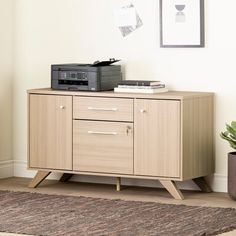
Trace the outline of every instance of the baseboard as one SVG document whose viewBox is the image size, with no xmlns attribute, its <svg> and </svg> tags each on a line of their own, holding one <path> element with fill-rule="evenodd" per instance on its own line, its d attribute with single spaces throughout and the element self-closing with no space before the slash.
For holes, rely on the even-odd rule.
<svg viewBox="0 0 236 236">
<path fill-rule="evenodd" d="M 8 178 L 13 176 L 13 161 L 11 160 L 7 160 L 9 161 L 0 161 L 0 179 L 4 178 Z"/>
<path fill-rule="evenodd" d="M 32 171 L 27 169 L 27 161 L 21 160 L 14 160 L 14 177 L 18 177 L 33 178 L 33 177 L 36 173 L 36 171 Z"/>
<path fill-rule="evenodd" d="M 227 192 L 227 176 L 220 174 L 215 173 L 214 175 L 208 177 L 208 179 L 207 179 L 211 186 L 214 192 Z"/>
<path fill-rule="evenodd" d="M 27 167 L 27 161 L 21 160 L 14 160 L 14 177 L 20 177 L 29 178 L 33 178 L 37 172 L 37 171 L 32 170 L 28 170 Z M 56 180 L 60 178 L 61 174 L 55 173 L 53 173 L 48 176 L 48 179 Z"/>
<path fill-rule="evenodd" d="M 113 177 L 90 176 L 84 175 L 74 175 L 71 180 L 76 182 L 95 183 L 111 184 L 115 184 L 117 180 Z M 212 187 L 213 191 L 218 192 L 227 192 L 227 177 L 223 175 L 218 174 L 214 174 L 213 176 L 208 177 L 208 181 Z M 27 162 L 23 160 L 15 160 L 14 163 L 14 176 L 17 177 L 22 177 L 33 178 L 37 171 L 27 170 Z M 151 180 L 145 180 L 125 178 L 122 178 L 122 185 L 126 185 L 146 187 L 162 187 L 159 181 Z M 177 186 L 178 185 L 180 189 L 194 190 L 198 190 L 199 188 L 191 181 L 185 181 L 183 182 L 177 182 Z M 61 175 L 62 174 L 54 173 L 49 175 L 48 179 L 59 179 Z"/>
</svg>

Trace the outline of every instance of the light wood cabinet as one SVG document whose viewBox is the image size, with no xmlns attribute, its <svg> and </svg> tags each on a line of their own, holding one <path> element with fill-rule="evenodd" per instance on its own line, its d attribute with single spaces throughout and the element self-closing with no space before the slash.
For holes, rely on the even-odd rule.
<svg viewBox="0 0 236 236">
<path fill-rule="evenodd" d="M 172 177 L 179 178 L 181 169 L 180 168 L 180 145 L 181 141 L 180 136 L 180 101 L 168 100 L 158 100 L 136 99 L 135 104 L 135 137 L 134 135 L 135 141 L 134 149 L 135 147 L 134 164 L 134 173 L 137 175 L 157 176 L 164 177 Z"/>
<path fill-rule="evenodd" d="M 72 96 L 61 96 L 39 95 L 32 94 L 29 98 L 29 166 L 33 168 L 62 169 L 60 170 L 72 170 Z"/>
<path fill-rule="evenodd" d="M 193 180 L 203 191 L 211 191 L 203 177 L 213 173 L 213 94 L 200 92 L 171 92 L 160 94 L 128 94 L 109 92 L 85 92 L 55 91 L 48 89 L 37 89 L 28 91 L 29 105 L 29 169 L 39 170 L 29 187 L 35 187 L 52 172 L 63 172 L 62 181 L 68 180 L 72 174 L 108 176 L 117 177 L 117 190 L 120 190 L 121 177 L 159 180 L 164 187 L 177 199 L 183 199 L 183 195 L 177 187 L 175 181 Z"/>
</svg>

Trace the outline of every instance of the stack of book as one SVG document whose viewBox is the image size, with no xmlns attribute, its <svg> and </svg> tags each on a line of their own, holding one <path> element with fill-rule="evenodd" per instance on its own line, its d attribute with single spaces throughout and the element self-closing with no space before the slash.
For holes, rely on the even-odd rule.
<svg viewBox="0 0 236 236">
<path fill-rule="evenodd" d="M 165 84 L 164 84 L 159 81 L 151 81 L 133 80 L 123 80 L 118 83 L 118 87 L 114 88 L 114 92 L 118 92 L 137 93 L 157 93 L 168 92 L 168 90 L 165 86 Z"/>
</svg>

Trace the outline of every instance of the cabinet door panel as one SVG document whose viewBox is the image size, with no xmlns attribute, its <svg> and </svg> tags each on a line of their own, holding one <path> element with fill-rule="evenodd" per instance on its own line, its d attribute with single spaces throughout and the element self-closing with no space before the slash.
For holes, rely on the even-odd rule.
<svg viewBox="0 0 236 236">
<path fill-rule="evenodd" d="M 113 122 L 91 121 L 74 120 L 73 127 L 74 130 L 73 135 L 73 170 L 82 171 L 95 172 L 110 173 L 133 174 L 133 124 L 120 122 Z"/>
<path fill-rule="evenodd" d="M 72 96 L 39 95 L 30 95 L 29 106 L 29 140 L 30 144 L 29 153 L 29 167 L 42 168 L 72 170 Z"/>
<path fill-rule="evenodd" d="M 180 102 L 172 100 L 151 100 L 137 99 L 135 102 L 135 141 L 134 166 L 134 171 L 136 175 L 158 176 L 163 177 L 179 177 L 180 175 Z"/>
</svg>

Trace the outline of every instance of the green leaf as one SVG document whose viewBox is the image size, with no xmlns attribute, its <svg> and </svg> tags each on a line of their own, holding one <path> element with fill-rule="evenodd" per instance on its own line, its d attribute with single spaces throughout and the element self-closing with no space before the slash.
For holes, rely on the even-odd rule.
<svg viewBox="0 0 236 236">
<path fill-rule="evenodd" d="M 228 141 L 231 141 L 229 138 L 222 133 L 221 132 L 221 136 L 220 134 L 221 138 L 222 138 Z"/>
<path fill-rule="evenodd" d="M 231 124 L 232 125 L 226 124 L 226 131 L 220 133 L 221 138 L 224 139 L 229 142 L 230 146 L 234 149 L 236 150 L 236 121 L 232 121 Z"/>
<path fill-rule="evenodd" d="M 227 131 L 226 131 L 222 133 L 226 136 L 229 136 L 229 132 Z"/>
<path fill-rule="evenodd" d="M 236 137 L 235 137 L 230 134 L 229 136 L 232 140 L 236 141 Z"/>
<path fill-rule="evenodd" d="M 236 150 L 236 144 L 231 142 L 230 141 L 230 146 L 234 149 Z"/>
<path fill-rule="evenodd" d="M 228 138 L 229 137 L 228 133 L 229 134 L 227 131 L 225 132 L 221 132 L 220 135 L 222 138 Z"/>
<path fill-rule="evenodd" d="M 235 131 L 236 129 L 236 121 L 232 121 L 231 124 L 232 127 Z"/>
<path fill-rule="evenodd" d="M 233 129 L 230 125 L 226 124 L 226 128 L 229 133 L 235 137 L 236 137 L 236 130 Z"/>
<path fill-rule="evenodd" d="M 222 132 L 220 135 L 222 138 L 230 142 L 235 144 L 236 146 L 236 140 L 234 140 L 231 138 L 225 135 L 226 134 Z"/>
</svg>

